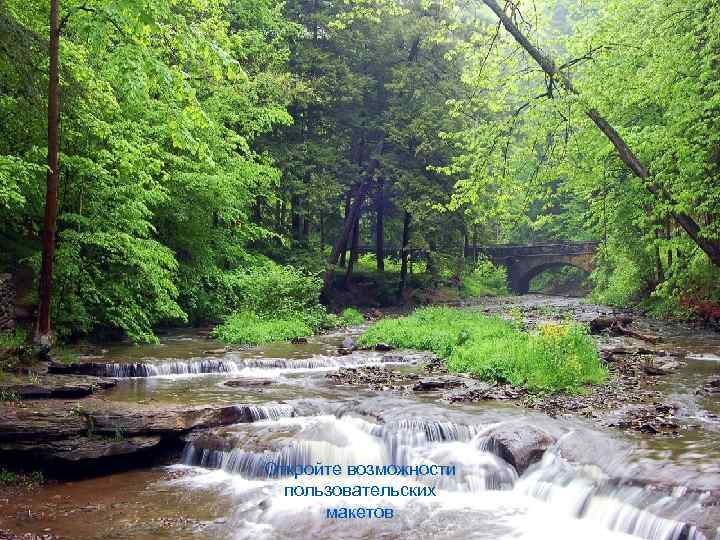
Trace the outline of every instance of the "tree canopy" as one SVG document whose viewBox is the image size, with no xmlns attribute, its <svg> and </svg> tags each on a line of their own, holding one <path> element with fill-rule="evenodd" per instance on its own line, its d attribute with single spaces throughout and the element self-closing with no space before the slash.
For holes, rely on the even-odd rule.
<svg viewBox="0 0 720 540">
<path fill-rule="evenodd" d="M 422 258 L 427 275 L 449 283 L 473 271 L 468 247 L 504 243 L 529 244 L 562 240 L 597 240 L 602 243 L 592 282 L 596 299 L 622 305 L 646 300 L 664 314 L 720 301 L 720 6 L 710 0 L 518 0 L 498 3 L 493 0 L 194 0 L 59 0 L 59 135 L 58 206 L 52 313 L 54 331 L 63 338 L 117 331 L 137 341 L 152 340 L 159 324 L 220 322 L 248 302 L 248 276 L 261 269 L 283 280 L 326 274 L 326 288 L 351 284 L 368 245 L 373 247 L 374 267 L 405 283 L 409 257 Z M 42 254 L 43 216 L 47 197 L 50 0 L 0 1 L 0 270 L 30 275 L 37 284 Z M 35 284 L 27 292 L 30 304 L 36 302 Z"/>
</svg>

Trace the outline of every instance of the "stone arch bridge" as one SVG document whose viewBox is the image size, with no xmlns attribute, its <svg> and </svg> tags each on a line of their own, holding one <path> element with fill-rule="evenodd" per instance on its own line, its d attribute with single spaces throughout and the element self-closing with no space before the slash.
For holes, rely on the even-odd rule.
<svg viewBox="0 0 720 540">
<path fill-rule="evenodd" d="M 595 269 L 595 256 L 599 243 L 595 241 L 587 242 L 559 242 L 528 245 L 514 245 L 470 246 L 466 248 L 465 255 L 466 259 L 476 260 L 479 256 L 485 254 L 495 265 L 504 265 L 507 269 L 509 290 L 517 294 L 525 294 L 529 292 L 530 283 L 532 279 L 544 271 L 565 266 L 571 266 L 583 269 L 588 273 Z M 384 252 L 386 256 L 400 257 L 400 248 L 385 248 Z M 357 247 L 359 253 L 373 253 L 376 247 L 369 245 L 361 246 Z M 420 258 L 427 255 L 426 250 L 412 250 L 413 256 Z"/>
<path fill-rule="evenodd" d="M 546 270 L 567 266 L 572 266 L 590 272 L 595 268 L 595 255 L 600 242 L 563 242 L 531 245 L 502 245 L 478 247 L 473 254 L 484 253 L 497 265 L 502 265 L 506 267 L 508 272 L 508 284 L 511 291 L 518 294 L 524 294 L 528 293 L 532 279 Z"/>
</svg>

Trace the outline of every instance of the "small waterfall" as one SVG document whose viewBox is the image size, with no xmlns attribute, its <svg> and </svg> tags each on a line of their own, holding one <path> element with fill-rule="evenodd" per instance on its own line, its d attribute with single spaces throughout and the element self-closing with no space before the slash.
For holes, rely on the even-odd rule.
<svg viewBox="0 0 720 540">
<path fill-rule="evenodd" d="M 694 526 L 684 521 L 691 511 L 700 509 L 701 501 L 699 496 L 686 494 L 684 489 L 677 489 L 670 494 L 645 487 L 624 484 L 606 477 L 595 467 L 571 467 L 559 457 L 555 451 L 548 450 L 540 464 L 526 473 L 515 486 L 518 491 L 536 497 L 553 505 L 565 508 L 570 516 L 595 521 L 607 529 L 651 540 L 706 540 L 705 536 Z"/>
<path fill-rule="evenodd" d="M 104 369 L 104 376 L 120 378 L 142 378 L 175 375 L 186 375 L 220 373 L 234 373 L 239 371 L 238 363 L 232 361 L 215 359 L 204 359 L 196 361 L 173 361 L 158 363 L 121 363 L 105 364 Z"/>
<path fill-rule="evenodd" d="M 268 462 L 291 467 L 319 463 L 336 465 L 457 465 L 456 476 L 405 477 L 409 481 L 415 481 L 453 491 L 482 491 L 492 489 L 511 489 L 517 478 L 514 468 L 493 454 L 479 451 L 470 443 L 476 431 L 475 427 L 451 423 L 415 419 L 382 426 L 354 417 L 339 418 L 329 416 L 301 419 L 305 424 L 287 445 L 276 451 L 254 451 L 244 446 L 228 449 L 202 448 L 190 443 L 185 447 L 182 464 L 222 470 L 251 479 L 267 479 L 279 476 L 266 469 Z"/>
<path fill-rule="evenodd" d="M 252 422 L 264 420 L 276 420 L 283 418 L 294 416 L 294 408 L 290 405 L 274 405 L 268 406 L 250 405 L 242 404 L 235 407 L 247 418 Z"/>
<path fill-rule="evenodd" d="M 226 359 L 206 359 L 186 361 L 172 361 L 152 363 L 117 363 L 105 364 L 102 368 L 102 375 L 107 377 L 122 378 L 144 378 L 180 375 L 219 374 L 238 373 L 245 368 L 275 369 L 292 370 L 305 370 L 365 365 L 376 363 L 396 364 L 403 363 L 413 363 L 416 359 L 393 356 L 386 360 L 381 356 L 355 355 L 337 357 L 320 355 L 311 358 L 303 359 L 269 359 L 257 358 L 232 360 Z"/>
<path fill-rule="evenodd" d="M 394 464 L 408 464 L 410 460 L 411 449 L 426 446 L 430 443 L 437 442 L 457 441 L 468 442 L 476 435 L 479 430 L 477 426 L 459 424 L 447 421 L 437 421 L 419 418 L 405 419 L 383 425 L 372 425 L 370 432 L 371 434 L 384 440 Z"/>
</svg>

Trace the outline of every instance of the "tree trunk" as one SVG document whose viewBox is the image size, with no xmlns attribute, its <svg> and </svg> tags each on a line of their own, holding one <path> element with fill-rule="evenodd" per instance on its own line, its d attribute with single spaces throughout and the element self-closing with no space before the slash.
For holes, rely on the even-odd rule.
<svg viewBox="0 0 720 540">
<path fill-rule="evenodd" d="M 342 250 L 346 247 L 351 230 L 355 222 L 358 218 L 365 198 L 373 182 L 375 172 L 380 167 L 379 157 L 382 153 L 384 144 L 384 135 L 380 140 L 376 148 L 374 157 L 369 162 L 366 172 L 366 176 L 358 188 L 356 196 L 349 213 L 345 220 L 342 233 L 334 245 L 326 267 L 323 292 L 326 294 L 329 290 L 338 261 Z"/>
<path fill-rule="evenodd" d="M 254 201 L 252 208 L 253 222 L 257 224 L 262 224 L 262 203 L 259 197 Z"/>
<path fill-rule="evenodd" d="M 408 249 L 411 220 L 411 215 L 406 211 L 404 214 L 402 239 L 401 256 L 400 282 L 399 287 L 399 296 L 402 298 L 406 284 L 406 280 L 408 271 Z"/>
<path fill-rule="evenodd" d="M 656 278 L 656 286 L 664 281 L 664 273 L 661 256 L 660 249 L 660 244 L 661 234 L 659 229 L 656 229 L 655 234 L 656 234 L 655 251 Z"/>
<path fill-rule="evenodd" d="M 671 205 L 676 204 L 670 194 L 652 181 L 652 175 L 619 134 L 596 109 L 589 109 L 586 114 L 613 145 L 620 159 L 637 177 L 641 179 L 649 191 Z M 570 93 L 579 95 L 578 91 L 573 86 L 567 74 L 558 70 L 553 59 L 532 44 L 495 0 L 483 0 L 484 4 L 488 6 L 499 19 L 505 28 L 513 37 L 531 56 L 552 80 L 558 80 L 561 86 Z M 700 227 L 691 216 L 673 211 L 671 211 L 672 217 L 686 232 L 690 237 L 707 255 L 714 265 L 720 266 L 720 241 L 710 240 L 702 237 Z"/>
<path fill-rule="evenodd" d="M 301 239 L 301 217 L 299 211 L 300 203 L 298 195 L 293 195 L 291 199 L 291 220 L 292 236 L 293 240 L 298 241 Z"/>
<path fill-rule="evenodd" d="M 302 236 L 303 240 L 307 241 L 309 239 L 310 233 L 310 222 L 309 217 L 305 216 L 302 221 Z"/>
<path fill-rule="evenodd" d="M 39 283 L 39 311 L 35 341 L 46 346 L 52 346 L 53 336 L 51 322 L 51 309 L 53 282 L 53 268 L 56 239 L 58 204 L 59 162 L 59 114 L 60 106 L 59 83 L 59 43 L 60 39 L 59 16 L 59 0 L 51 0 L 50 19 L 49 64 L 48 109 L 48 147 L 47 162 L 48 166 L 46 198 L 42 239 L 42 260 Z"/>
<path fill-rule="evenodd" d="M 321 210 L 319 220 L 319 230 L 320 252 L 324 254 L 325 240 L 324 214 Z"/>
<path fill-rule="evenodd" d="M 344 218 L 346 222 L 349 217 L 351 209 L 352 195 L 352 189 L 346 194 L 345 203 L 345 209 Z M 345 267 L 346 265 L 347 247 L 347 243 L 343 248 L 340 257 L 340 261 L 339 263 L 341 267 Z"/>
<path fill-rule="evenodd" d="M 384 272 L 384 259 L 385 255 L 384 250 L 384 180 L 381 176 L 378 180 L 378 186 L 376 206 L 376 264 L 378 272 Z"/>
<path fill-rule="evenodd" d="M 463 223 L 463 252 L 462 257 L 464 264 L 467 264 L 469 258 L 471 258 L 470 237 L 469 229 L 466 223 Z"/>
<path fill-rule="evenodd" d="M 351 246 L 349 260 L 343 283 L 343 287 L 347 287 L 351 280 L 355 262 L 357 262 L 360 233 L 360 215 L 359 213 L 353 228 Z"/>
</svg>

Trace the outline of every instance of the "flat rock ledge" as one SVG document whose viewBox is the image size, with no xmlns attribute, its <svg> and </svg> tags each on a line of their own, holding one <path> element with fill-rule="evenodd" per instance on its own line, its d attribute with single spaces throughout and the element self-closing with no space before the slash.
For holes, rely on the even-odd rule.
<svg viewBox="0 0 720 540">
<path fill-rule="evenodd" d="M 258 419 L 258 407 L 251 405 L 192 407 L 154 407 L 108 402 L 93 397 L 81 401 L 69 402 L 58 400 L 26 401 L 19 405 L 0 402 L 0 462 L 23 464 L 31 463 L 51 475 L 100 474 L 117 465 L 130 462 L 129 457 L 134 457 L 133 466 L 147 465 L 147 459 L 137 459 L 141 453 L 147 457 L 182 448 L 184 436 L 194 431 L 242 423 L 249 423 Z"/>
<path fill-rule="evenodd" d="M 118 382 L 112 379 L 90 376 L 52 375 L 44 375 L 31 382 L 0 385 L 0 390 L 3 390 L 6 394 L 15 396 L 19 399 L 24 400 L 51 399 L 80 399 L 91 395 L 101 390 L 106 390 L 115 387 Z"/>
</svg>

